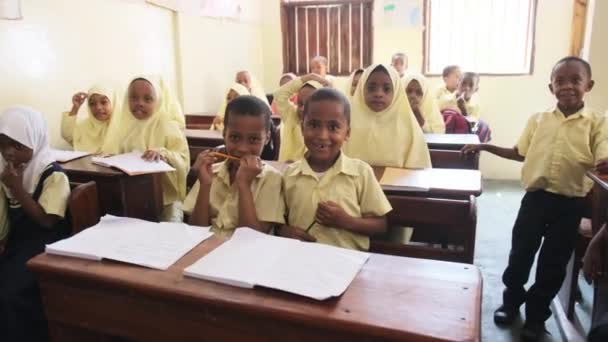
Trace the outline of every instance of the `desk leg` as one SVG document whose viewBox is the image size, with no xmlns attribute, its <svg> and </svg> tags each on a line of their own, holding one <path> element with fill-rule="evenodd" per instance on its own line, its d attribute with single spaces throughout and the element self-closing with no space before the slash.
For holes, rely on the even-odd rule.
<svg viewBox="0 0 608 342">
<path fill-rule="evenodd" d="M 163 209 L 162 187 L 160 181 L 161 174 L 144 175 L 125 177 L 121 178 L 120 182 L 122 201 L 124 209 L 123 216 L 138 218 L 157 222 Z"/>
</svg>

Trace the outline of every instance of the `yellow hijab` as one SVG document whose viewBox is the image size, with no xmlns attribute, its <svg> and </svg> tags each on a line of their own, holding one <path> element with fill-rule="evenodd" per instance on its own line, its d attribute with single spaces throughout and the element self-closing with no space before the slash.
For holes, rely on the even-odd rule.
<svg viewBox="0 0 608 342">
<path fill-rule="evenodd" d="M 233 83 L 230 88 L 228 88 L 222 101 L 222 103 L 217 113 L 218 117 L 222 118 L 222 123 L 217 124 L 213 124 L 211 127 L 212 130 L 223 130 L 224 125 L 223 124 L 223 120 L 225 115 L 225 111 L 228 103 L 227 97 L 231 90 L 236 92 L 238 96 L 250 95 L 250 93 L 245 86 L 238 83 Z"/>
<path fill-rule="evenodd" d="M 422 127 L 424 133 L 445 133 L 445 124 L 442 116 L 439 110 L 437 102 L 429 90 L 427 80 L 423 75 L 416 73 L 407 73 L 403 79 L 402 77 L 404 92 L 411 81 L 415 80 L 420 84 L 423 94 L 420 110 L 422 115 L 425 119 L 425 123 Z"/>
<path fill-rule="evenodd" d="M 143 79 L 147 81 L 153 86 L 156 96 L 156 101 L 154 111 L 148 119 L 140 120 L 134 117 L 129 108 L 128 87 L 125 97 L 121 118 L 121 124 L 122 132 L 121 137 L 120 154 L 135 151 L 143 152 L 152 149 L 159 151 L 176 170 L 174 172 L 164 173 L 162 181 L 164 200 L 165 205 L 171 204 L 176 201 L 182 201 L 186 194 L 186 178 L 189 165 L 189 150 L 185 135 L 171 114 L 167 110 L 172 107 L 166 103 L 174 101 L 166 87 L 161 87 L 160 78 L 146 76 L 144 77 L 136 77 L 129 82 L 129 87 L 136 79 Z"/>
<path fill-rule="evenodd" d="M 403 85 L 396 70 L 389 65 L 375 64 L 367 68 L 360 78 L 360 84 L 351 100 L 351 135 L 344 147 L 344 151 L 348 156 L 366 161 L 369 165 L 413 168 L 431 168 L 430 156 L 423 133 L 416 120 L 408 102 Z M 366 84 L 373 71 L 381 65 L 391 78 L 393 89 L 393 98 L 391 103 L 384 111 L 376 112 L 369 108 L 365 101 Z"/>
<path fill-rule="evenodd" d="M 348 96 L 346 97 L 350 99 L 350 98 L 355 95 L 351 95 L 351 90 L 352 86 L 355 76 L 358 72 L 364 72 L 364 69 L 355 69 L 349 76 L 347 84 L 344 85 L 344 93 Z M 357 88 L 361 80 L 361 77 L 357 86 Z"/>
<path fill-rule="evenodd" d="M 74 150 L 96 153 L 108 153 L 113 149 L 112 145 L 117 144 L 116 136 L 107 132 L 114 126 L 110 124 L 117 114 L 121 112 L 118 108 L 119 102 L 115 93 L 112 89 L 102 85 L 95 85 L 88 90 L 88 100 L 94 94 L 104 96 L 108 98 L 112 107 L 111 118 L 107 121 L 103 122 L 96 119 L 87 103 L 87 118 L 79 122 L 74 129 L 73 138 L 73 144 Z"/>
<path fill-rule="evenodd" d="M 163 101 L 164 110 L 168 113 L 171 120 L 175 121 L 180 129 L 185 129 L 186 125 L 185 118 L 182 108 L 176 96 L 173 95 L 170 89 L 162 77 L 158 81 L 161 90 L 163 94 L 166 94 L 167 101 Z"/>
</svg>

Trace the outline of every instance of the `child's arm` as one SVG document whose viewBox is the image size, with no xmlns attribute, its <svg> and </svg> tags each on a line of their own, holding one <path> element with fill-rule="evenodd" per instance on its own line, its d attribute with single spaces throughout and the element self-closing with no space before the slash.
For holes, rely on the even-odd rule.
<svg viewBox="0 0 608 342">
<path fill-rule="evenodd" d="M 239 226 L 244 226 L 252 228 L 265 233 L 269 232 L 272 225 L 271 223 L 258 220 L 255 205 L 251 188 L 251 185 L 256 176 L 262 172 L 263 165 L 259 157 L 250 155 L 241 158 L 239 167 L 235 177 L 235 181 L 237 185 L 238 189 Z"/>
<path fill-rule="evenodd" d="M 210 191 L 213 177 L 212 166 L 216 158 L 209 153 L 211 152 L 207 150 L 199 154 L 195 163 L 192 168 L 197 171 L 199 183 L 199 187 L 195 205 L 190 216 L 189 221 L 190 225 L 204 226 L 208 226 L 211 224 L 209 211 L 210 205 Z"/>
<path fill-rule="evenodd" d="M 358 217 L 354 217 L 345 212 L 344 209 L 337 204 L 331 201 L 327 201 L 319 203 L 315 218 L 317 222 L 325 226 L 338 228 L 350 231 L 355 233 L 369 236 L 385 232 L 387 225 L 386 216 Z"/>
<path fill-rule="evenodd" d="M 518 161 L 524 161 L 525 157 L 520 154 L 517 146 L 510 148 L 505 148 L 489 144 L 479 144 L 475 145 L 466 145 L 462 148 L 461 153 L 465 157 L 479 153 L 481 151 L 486 151 L 493 154 L 503 158 Z"/>
<path fill-rule="evenodd" d="M 294 227 L 289 225 L 280 225 L 276 230 L 276 235 L 284 237 L 309 242 L 317 242 L 316 238 L 311 235 L 303 229 L 298 227 Z"/>
<path fill-rule="evenodd" d="M 80 92 L 73 95 L 72 100 L 72 109 L 68 112 L 64 112 L 62 116 L 61 125 L 61 132 L 62 138 L 72 145 L 73 142 L 73 135 L 77 120 L 77 115 L 79 110 L 81 106 L 87 98 L 87 94 L 83 92 Z"/>
<path fill-rule="evenodd" d="M 45 228 L 52 228 L 59 219 L 58 215 L 47 214 L 41 205 L 33 199 L 31 195 L 23 188 L 23 173 L 25 166 L 15 168 L 12 163 L 8 162 L 6 167 L 2 175 L 1 174 L 2 181 L 8 188 L 14 197 L 20 204 L 25 213 L 37 223 Z"/>
</svg>

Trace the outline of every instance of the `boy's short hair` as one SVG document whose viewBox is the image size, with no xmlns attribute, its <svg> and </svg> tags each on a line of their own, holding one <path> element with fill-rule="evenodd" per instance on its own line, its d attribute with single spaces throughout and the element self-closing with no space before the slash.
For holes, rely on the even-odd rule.
<svg viewBox="0 0 608 342">
<path fill-rule="evenodd" d="M 565 63 L 572 62 L 579 63 L 583 65 L 583 67 L 587 73 L 590 80 L 592 77 L 592 70 L 590 64 L 585 60 L 579 57 L 573 56 L 568 56 L 559 60 L 553 67 L 551 73 L 551 79 L 555 78 L 554 77 L 555 72 L 558 66 Z"/>
<path fill-rule="evenodd" d="M 304 106 L 303 113 L 303 119 L 305 118 L 309 110 L 311 104 L 313 103 L 327 100 L 336 102 L 342 105 L 344 115 L 348 124 L 350 125 L 350 104 L 347 98 L 340 92 L 335 89 L 329 88 L 322 88 L 315 91 L 309 98 L 306 102 Z"/>
<path fill-rule="evenodd" d="M 313 57 L 310 62 L 311 63 L 315 61 L 317 61 L 322 64 L 326 66 L 327 66 L 328 62 L 327 58 L 323 56 L 318 55 L 314 57 Z"/>
<path fill-rule="evenodd" d="M 393 60 L 397 59 L 402 61 L 404 63 L 404 65 L 408 58 L 406 54 L 401 52 L 400 52 L 393 54 L 392 59 Z"/>
<path fill-rule="evenodd" d="M 227 105 L 224 117 L 225 127 L 228 126 L 232 116 L 258 116 L 263 118 L 266 130 L 269 130 L 271 126 L 271 113 L 270 109 L 266 103 L 254 96 L 248 95 L 243 95 L 235 98 L 231 101 Z"/>
<path fill-rule="evenodd" d="M 457 65 L 449 65 L 444 68 L 442 73 L 442 77 L 447 77 L 451 74 L 460 69 L 461 68 Z"/>
<path fill-rule="evenodd" d="M 473 79 L 476 85 L 479 85 L 480 78 L 478 73 L 472 72 L 464 72 L 462 76 L 462 80 L 469 78 Z"/>
</svg>

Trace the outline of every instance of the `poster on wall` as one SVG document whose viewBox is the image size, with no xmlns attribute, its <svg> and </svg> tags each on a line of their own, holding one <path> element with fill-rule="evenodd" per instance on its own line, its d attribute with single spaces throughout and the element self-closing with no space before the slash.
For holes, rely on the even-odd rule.
<svg viewBox="0 0 608 342">
<path fill-rule="evenodd" d="M 384 0 L 382 9 L 383 11 L 383 25 L 396 28 L 420 28 L 422 24 L 422 15 L 421 0 Z"/>
</svg>

